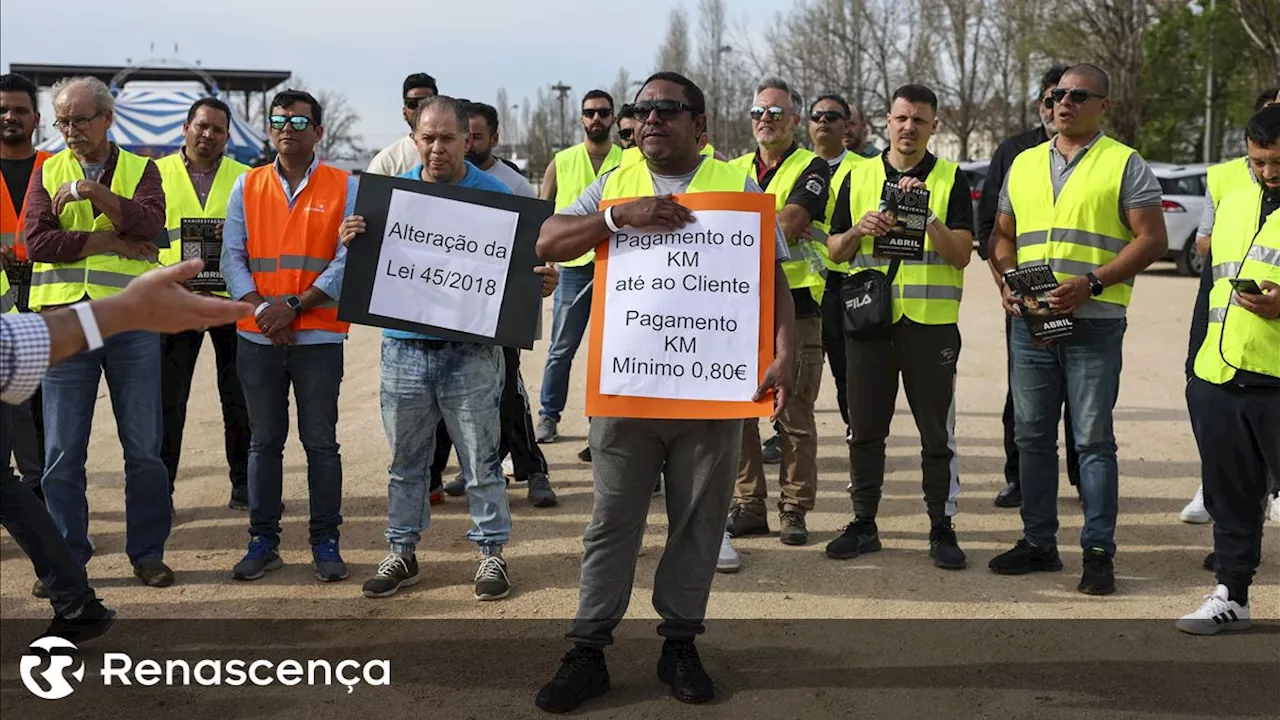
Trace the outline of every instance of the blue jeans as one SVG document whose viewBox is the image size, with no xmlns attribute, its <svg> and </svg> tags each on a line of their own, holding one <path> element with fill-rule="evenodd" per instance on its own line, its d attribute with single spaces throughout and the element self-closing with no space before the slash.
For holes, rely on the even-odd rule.
<svg viewBox="0 0 1280 720">
<path fill-rule="evenodd" d="M 551 343 L 548 349 L 540 397 L 540 415 L 558 422 L 566 404 L 572 363 L 574 357 L 588 326 L 592 300 L 592 289 L 588 287 L 594 276 L 594 264 L 581 267 L 561 267 L 559 283 L 554 293 Z"/>
<path fill-rule="evenodd" d="M 126 525 L 126 553 L 133 564 L 164 557 L 164 546 L 171 531 L 172 511 L 167 472 L 161 459 L 162 417 L 160 374 L 161 337 L 155 333 L 137 331 L 119 334 L 106 340 L 103 348 L 74 355 L 48 370 L 43 386 L 46 461 L 42 485 L 49 511 L 79 564 L 86 565 L 95 551 L 88 537 L 88 513 L 85 466 L 100 377 L 105 374 L 124 457 Z"/>
<path fill-rule="evenodd" d="M 307 457 L 307 479 L 310 501 L 309 543 L 313 545 L 339 537 L 342 495 L 342 466 L 336 434 L 339 392 L 343 373 L 343 345 L 339 343 L 283 346 L 265 345 L 238 338 L 237 372 L 243 387 L 249 421 L 251 438 L 248 461 L 248 488 L 250 512 L 250 535 L 264 537 L 274 548 L 279 542 L 283 477 L 283 450 L 289 431 L 289 387 L 293 387 L 297 410 L 299 436 Z"/>
<path fill-rule="evenodd" d="M 437 426 L 442 418 L 456 448 L 466 485 L 469 510 L 474 526 L 466 535 L 484 551 L 499 548 L 510 540 L 511 518 L 499 453 L 501 431 L 500 402 L 504 381 L 504 362 L 501 347 L 442 341 L 384 338 L 382 344 L 381 377 L 381 414 L 392 456 L 389 468 L 387 540 L 395 552 L 411 554 L 430 523 L 429 491 L 430 467 L 435 448 Z"/>
<path fill-rule="evenodd" d="M 1020 458 L 1020 477 L 1023 495 L 1021 511 L 1026 542 L 1041 548 L 1056 547 L 1058 483 L 1057 428 L 1064 392 L 1072 419 L 1073 439 L 1080 458 L 1080 488 L 1085 516 L 1080 545 L 1084 548 L 1102 548 L 1112 557 L 1115 553 L 1114 535 L 1118 510 L 1118 469 L 1112 412 L 1118 395 L 1122 361 L 1122 343 L 1127 324 L 1126 319 L 1076 319 L 1073 337 L 1044 347 L 1034 346 L 1024 322 L 1012 323 L 1013 391 L 1016 441 Z"/>
</svg>

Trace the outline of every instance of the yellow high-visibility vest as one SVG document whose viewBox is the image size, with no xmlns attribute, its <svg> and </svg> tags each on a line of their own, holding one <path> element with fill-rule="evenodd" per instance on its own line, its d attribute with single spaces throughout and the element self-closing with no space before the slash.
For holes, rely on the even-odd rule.
<svg viewBox="0 0 1280 720">
<path fill-rule="evenodd" d="M 1015 158 L 1006 181 L 1015 216 L 1017 259 L 1018 266 L 1047 264 L 1060 282 L 1083 276 L 1112 261 L 1134 238 L 1133 232 L 1123 222 L 1119 208 L 1121 188 L 1126 164 L 1136 151 L 1109 137 L 1103 135 L 1082 157 L 1055 201 L 1051 176 L 1050 153 L 1055 151 L 1052 145 L 1041 145 L 1024 151 Z M 1134 284 L 1131 279 L 1106 288 L 1095 300 L 1122 306 L 1129 305 Z"/>
<path fill-rule="evenodd" d="M 618 167 L 625 167 L 629 165 L 644 162 L 644 157 L 642 152 L 638 146 L 633 146 L 622 151 L 621 161 Z M 700 155 L 709 158 L 714 158 L 715 148 L 709 143 L 700 150 Z"/>
<path fill-rule="evenodd" d="M 4 270 L 0 270 L 0 314 L 11 313 L 18 313 L 16 298 L 8 279 L 7 274 Z"/>
<path fill-rule="evenodd" d="M 867 159 L 853 152 L 847 152 L 842 160 L 832 172 L 831 182 L 829 186 L 829 197 L 826 209 L 824 224 L 828 231 L 833 220 L 836 207 L 837 197 L 844 181 L 856 165 L 863 162 Z M 850 266 L 848 262 L 836 263 L 831 260 L 827 246 L 824 242 L 818 248 L 821 259 L 827 270 L 846 274 L 850 273 Z M 851 218 L 855 223 L 859 218 Z"/>
<path fill-rule="evenodd" d="M 937 251 L 926 231 L 923 260 L 902 260 L 892 285 L 893 305 L 893 322 L 897 322 L 904 316 L 916 323 L 931 325 L 954 324 L 958 322 L 964 284 L 964 271 L 954 266 Z M 858 163 L 849 173 L 851 221 L 856 224 L 867 212 L 879 210 L 887 175 L 883 161 L 878 158 Z M 946 223 L 951 194 L 955 184 L 958 164 L 936 157 L 935 163 L 925 181 L 929 194 L 929 207 L 940 223 Z M 862 236 L 858 251 L 849 262 L 850 272 L 870 268 L 887 274 L 892 258 L 874 256 L 874 237 Z"/>
<path fill-rule="evenodd" d="M 808 288 L 815 301 L 820 303 L 825 289 L 825 272 L 819 247 L 826 248 L 827 226 L 822 220 L 812 220 L 809 230 L 812 240 L 802 240 L 793 243 L 787 238 L 793 258 L 782 264 L 790 289 Z M 776 210 L 780 213 L 785 206 L 788 197 L 801 176 L 817 155 L 805 148 L 798 148 L 782 162 L 763 191 L 774 195 Z M 728 162 L 739 168 L 754 178 L 755 153 L 749 153 Z"/>
<path fill-rule="evenodd" d="M 608 171 L 618 167 L 622 159 L 623 150 L 614 144 L 597 172 L 594 168 L 585 143 L 581 143 L 556 153 L 554 161 L 557 187 L 555 206 L 557 212 L 573 204 L 582 193 L 599 177 Z M 580 257 L 559 264 L 566 267 L 582 267 L 594 261 L 594 249 Z"/>
<path fill-rule="evenodd" d="M 710 192 L 742 192 L 746 184 L 747 174 L 739 168 L 728 163 L 709 158 L 701 163 L 690 183 L 687 193 Z M 651 175 L 646 166 L 633 164 L 624 168 L 620 168 L 608 176 L 604 186 L 602 200 L 609 200 L 633 197 L 652 197 L 655 193 Z"/>
<path fill-rule="evenodd" d="M 1208 168 L 1206 181 L 1211 200 L 1216 208 L 1227 194 L 1237 189 L 1255 184 L 1252 172 L 1249 166 L 1248 156 L 1235 158 L 1215 164 Z"/>
<path fill-rule="evenodd" d="M 1195 358 L 1194 373 L 1202 380 L 1216 384 L 1227 383 L 1240 369 L 1280 378 L 1280 319 L 1265 319 L 1236 304 L 1229 280 L 1233 278 L 1253 279 L 1261 286 L 1264 280 L 1280 284 L 1280 212 L 1272 212 L 1260 229 L 1262 187 L 1251 181 L 1248 186 L 1228 191 L 1217 206 L 1213 231 L 1213 285 L 1210 293 L 1207 332 Z"/>
<path fill-rule="evenodd" d="M 84 298 L 99 299 L 118 293 L 134 278 L 157 267 L 158 263 L 124 258 L 114 253 L 104 253 L 65 263 L 34 262 L 29 304 L 32 310 L 37 311 L 45 307 L 74 303 Z M 85 179 L 82 167 L 69 148 L 53 156 L 42 166 L 42 185 L 51 197 L 67 182 Z M 149 160 L 119 148 L 110 188 L 111 192 L 123 198 L 131 200 Z M 68 202 L 59 216 L 60 228 L 65 231 L 114 231 L 114 226 L 104 214 L 94 217 L 91 203 L 87 200 Z"/>
<path fill-rule="evenodd" d="M 160 172 L 166 199 L 166 225 L 170 246 L 160 250 L 159 259 L 161 266 L 173 265 L 182 260 L 181 239 L 181 223 L 183 218 L 212 218 L 225 219 L 229 197 L 237 179 L 250 168 L 229 157 L 222 157 L 204 206 L 200 203 L 180 151 L 155 161 Z M 227 292 L 217 292 L 222 296 L 227 296 Z"/>
</svg>

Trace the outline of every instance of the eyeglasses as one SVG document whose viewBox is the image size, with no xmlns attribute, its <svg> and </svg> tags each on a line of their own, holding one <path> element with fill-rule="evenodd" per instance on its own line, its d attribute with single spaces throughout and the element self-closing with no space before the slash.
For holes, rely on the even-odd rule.
<svg viewBox="0 0 1280 720">
<path fill-rule="evenodd" d="M 674 100 L 665 100 L 635 102 L 633 106 L 636 118 L 642 122 L 647 120 L 652 113 L 656 112 L 659 118 L 665 121 L 674 119 L 682 110 L 686 110 L 695 115 L 695 109 L 684 103 Z"/>
<path fill-rule="evenodd" d="M 585 118 L 600 118 L 602 119 L 611 117 L 613 113 L 612 109 L 606 108 L 584 108 L 581 115 Z"/>
<path fill-rule="evenodd" d="M 1091 98 L 1106 98 L 1106 95 L 1099 94 L 1083 89 L 1071 89 L 1055 88 L 1051 94 L 1051 100 L 1055 103 L 1061 103 L 1064 99 L 1069 97 L 1073 104 L 1082 104 L 1086 102 Z"/>
<path fill-rule="evenodd" d="M 753 106 L 750 111 L 750 115 L 751 119 L 758 121 L 763 119 L 767 113 L 770 120 L 777 121 L 782 119 L 786 114 L 786 110 L 778 106 L 771 106 L 767 108 L 759 106 Z"/>
<path fill-rule="evenodd" d="M 64 131 L 71 127 L 81 130 L 85 129 L 90 122 L 103 114 L 101 111 L 91 116 L 86 117 L 66 118 L 56 118 L 52 124 L 54 128 Z"/>
<path fill-rule="evenodd" d="M 626 129 L 619 129 L 618 134 L 620 139 L 627 141 L 631 140 L 634 134 L 634 128 L 628 128 Z"/>
<path fill-rule="evenodd" d="M 301 115 L 288 116 L 280 115 L 272 115 L 269 119 L 269 125 L 272 130 L 283 130 L 287 124 L 292 131 L 299 132 L 304 131 L 310 126 L 312 122 L 311 118 Z"/>
<path fill-rule="evenodd" d="M 811 113 L 810 120 L 815 123 L 824 122 L 833 123 L 839 120 L 848 120 L 849 118 L 839 111 L 828 110 L 826 111 L 815 111 Z M 755 117 L 753 113 L 753 118 Z"/>
</svg>

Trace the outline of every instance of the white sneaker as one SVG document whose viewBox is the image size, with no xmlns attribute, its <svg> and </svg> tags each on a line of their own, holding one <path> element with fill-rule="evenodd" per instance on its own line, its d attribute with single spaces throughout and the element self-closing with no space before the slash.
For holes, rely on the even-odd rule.
<svg viewBox="0 0 1280 720">
<path fill-rule="evenodd" d="M 729 533 L 725 532 L 723 537 L 718 556 L 716 568 L 717 572 L 728 573 L 737 572 L 741 566 L 741 559 L 738 553 L 732 544 Z"/>
<path fill-rule="evenodd" d="M 1280 524 L 1280 496 L 1272 495 L 1269 498 L 1269 506 L 1267 515 L 1267 519 L 1271 522 L 1276 524 Z"/>
<path fill-rule="evenodd" d="M 1197 490 L 1191 501 L 1182 509 L 1180 517 L 1183 522 L 1193 524 L 1206 524 L 1212 522 L 1212 518 L 1206 509 L 1204 503 L 1203 488 L 1201 485 Z"/>
<path fill-rule="evenodd" d="M 515 478 L 514 464 L 510 456 L 509 456 L 503 460 L 501 466 L 504 477 Z"/>
<path fill-rule="evenodd" d="M 1228 599 L 1228 589 L 1223 585 L 1219 584 L 1213 593 L 1205 596 L 1205 601 L 1198 610 L 1181 618 L 1176 624 L 1177 629 L 1190 634 L 1203 635 L 1212 635 L 1222 631 L 1242 631 L 1251 628 L 1250 612 L 1248 606 L 1242 606 Z"/>
</svg>

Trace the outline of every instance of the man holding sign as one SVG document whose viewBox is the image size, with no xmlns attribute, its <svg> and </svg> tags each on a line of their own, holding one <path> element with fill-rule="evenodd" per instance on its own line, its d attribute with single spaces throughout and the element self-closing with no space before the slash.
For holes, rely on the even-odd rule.
<svg viewBox="0 0 1280 720">
<path fill-rule="evenodd" d="M 496 600 L 509 596 L 510 584 L 502 549 L 510 537 L 511 517 L 500 460 L 501 412 L 505 360 L 501 346 L 449 340 L 409 330 L 385 329 L 382 348 L 380 405 L 390 450 L 387 540 L 391 550 L 361 591 L 367 598 L 387 597 L 421 580 L 415 550 L 430 522 L 428 495 L 430 468 L 442 419 L 458 451 L 473 525 L 467 537 L 477 543 L 481 557 L 474 579 L 477 600 Z M 370 296 L 370 311 L 387 317 L 398 305 L 422 303 L 420 322 L 493 337 L 502 296 L 497 285 L 505 281 L 506 265 L 476 256 L 482 242 L 465 240 L 468 234 L 494 248 L 506 213 L 459 202 L 394 190 L 388 208 L 378 272 L 394 276 L 396 286 L 375 284 Z M 469 135 L 467 107 L 449 96 L 435 96 L 418 105 L 412 124 L 422 163 L 401 177 L 510 195 L 508 186 L 465 160 Z M 342 237 L 344 244 L 366 231 L 365 217 L 356 215 L 343 221 Z M 510 249 L 502 246 L 492 253 L 505 258 Z M 449 236 L 442 249 L 430 239 Z M 487 277 L 500 264 L 502 278 Z M 539 267 L 534 272 L 554 274 L 550 268 Z M 436 274 L 453 280 L 434 282 Z M 416 237 L 408 248 L 402 240 Z"/>
<path fill-rule="evenodd" d="M 217 98 L 208 97 L 197 100 L 189 109 L 187 121 L 183 124 L 184 144 L 178 152 L 156 161 L 166 198 L 166 227 L 171 243 L 158 254 L 161 265 L 172 265 L 191 257 L 202 257 L 207 269 L 191 282 L 193 291 L 213 290 L 215 294 L 226 297 L 225 283 L 217 269 L 221 245 L 221 229 L 233 185 L 250 168 L 223 154 L 229 137 L 231 109 Z M 235 369 L 237 337 L 234 323 L 207 329 L 215 354 L 218 391 L 222 410 L 226 456 L 231 484 L 229 507 L 248 511 L 248 454 L 250 442 L 249 424 L 242 386 Z M 193 330 L 164 336 L 161 377 L 164 434 L 161 455 L 167 470 L 172 495 L 180 459 L 187 407 L 194 372 L 206 331 Z"/>
<path fill-rule="evenodd" d="M 789 258 L 781 229 L 763 225 L 773 204 L 765 200 L 752 204 L 756 213 L 708 211 L 699 220 L 671 194 L 708 192 L 730 197 L 762 192 L 747 171 L 699 155 L 698 140 L 706 125 L 704 94 L 694 83 L 677 73 L 661 72 L 645 81 L 634 105 L 646 162 L 607 173 L 543 226 L 537 249 L 545 261 L 572 259 L 599 245 L 597 302 L 588 403 L 595 497 L 591 521 L 584 535 L 579 607 L 568 638 L 574 642 L 555 677 L 537 694 L 536 705 L 549 712 L 566 712 L 609 690 L 609 678 L 603 654 L 629 603 L 654 478 L 665 468 L 670 533 L 654 582 L 654 605 L 664 620 L 658 630 L 666 639 L 657 671 L 677 699 L 694 704 L 710 700 L 714 690 L 692 640 L 700 633 L 736 475 L 744 419 L 757 409 L 739 409 L 776 391 L 774 417 L 786 404 L 791 374 L 789 350 L 794 309 L 785 283 L 773 283 L 773 293 L 762 298 L 761 281 L 784 276 L 779 263 Z M 703 419 L 676 412 L 663 416 L 656 413 L 693 396 Z M 653 358 L 655 331 L 671 328 L 663 353 Z M 691 307 L 682 292 L 699 294 L 705 307 Z M 735 352 L 738 363 L 750 355 L 749 370 L 730 361 L 716 362 Z M 593 411 L 593 404 L 618 409 L 611 417 Z M 751 266 L 754 272 L 739 276 L 734 261 Z M 770 362 L 769 345 L 776 344 L 778 356 Z M 743 352 L 740 337 L 747 337 L 752 345 Z"/>
</svg>

